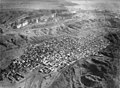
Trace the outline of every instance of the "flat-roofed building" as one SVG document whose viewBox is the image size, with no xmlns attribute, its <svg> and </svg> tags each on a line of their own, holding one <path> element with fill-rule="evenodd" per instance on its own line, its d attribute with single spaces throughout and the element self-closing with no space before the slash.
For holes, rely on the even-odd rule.
<svg viewBox="0 0 120 88">
<path fill-rule="evenodd" d="M 22 26 L 23 25 L 19 24 L 18 23 L 17 28 L 21 28 Z"/>
<path fill-rule="evenodd" d="M 27 20 L 21 24 L 23 25 L 21 26 L 24 26 L 28 25 L 28 21 Z"/>
</svg>

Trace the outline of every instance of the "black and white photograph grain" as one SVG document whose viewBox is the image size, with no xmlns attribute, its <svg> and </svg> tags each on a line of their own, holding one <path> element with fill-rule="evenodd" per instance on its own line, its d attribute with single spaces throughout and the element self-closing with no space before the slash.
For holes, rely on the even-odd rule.
<svg viewBox="0 0 120 88">
<path fill-rule="evenodd" d="M 120 88 L 120 0 L 0 0 L 0 88 Z"/>
</svg>

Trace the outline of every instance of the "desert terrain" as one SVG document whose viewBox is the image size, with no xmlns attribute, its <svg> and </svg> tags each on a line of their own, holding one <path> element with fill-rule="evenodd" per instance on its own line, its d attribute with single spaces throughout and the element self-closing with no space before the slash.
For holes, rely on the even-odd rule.
<svg viewBox="0 0 120 88">
<path fill-rule="evenodd" d="M 14 0 L 1 0 L 0 7 L 1 7 L 0 12 L 0 88 L 120 88 L 120 0 L 62 0 L 64 1 L 56 0 L 20 0 L 22 1 Z"/>
</svg>

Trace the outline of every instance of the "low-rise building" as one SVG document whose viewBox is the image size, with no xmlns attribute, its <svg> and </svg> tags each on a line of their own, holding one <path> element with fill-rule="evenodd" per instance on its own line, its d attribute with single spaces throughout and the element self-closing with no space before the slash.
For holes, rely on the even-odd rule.
<svg viewBox="0 0 120 88">
<path fill-rule="evenodd" d="M 28 25 L 28 21 L 27 20 L 21 24 L 23 25 L 21 26 L 24 26 Z"/>
<path fill-rule="evenodd" d="M 22 26 L 23 25 L 19 24 L 18 23 L 17 28 L 21 28 Z"/>
</svg>

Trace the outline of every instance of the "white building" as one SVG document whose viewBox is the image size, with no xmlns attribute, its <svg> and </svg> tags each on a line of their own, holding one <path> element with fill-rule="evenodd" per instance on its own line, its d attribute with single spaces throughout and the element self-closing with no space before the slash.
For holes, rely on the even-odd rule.
<svg viewBox="0 0 120 88">
<path fill-rule="evenodd" d="M 27 20 L 21 24 L 23 25 L 21 26 L 24 26 L 28 25 L 28 21 Z"/>
<path fill-rule="evenodd" d="M 21 28 L 21 26 L 23 25 L 19 24 L 18 23 L 17 28 Z"/>
<path fill-rule="evenodd" d="M 36 23 L 39 23 L 38 18 L 36 18 Z"/>
</svg>

